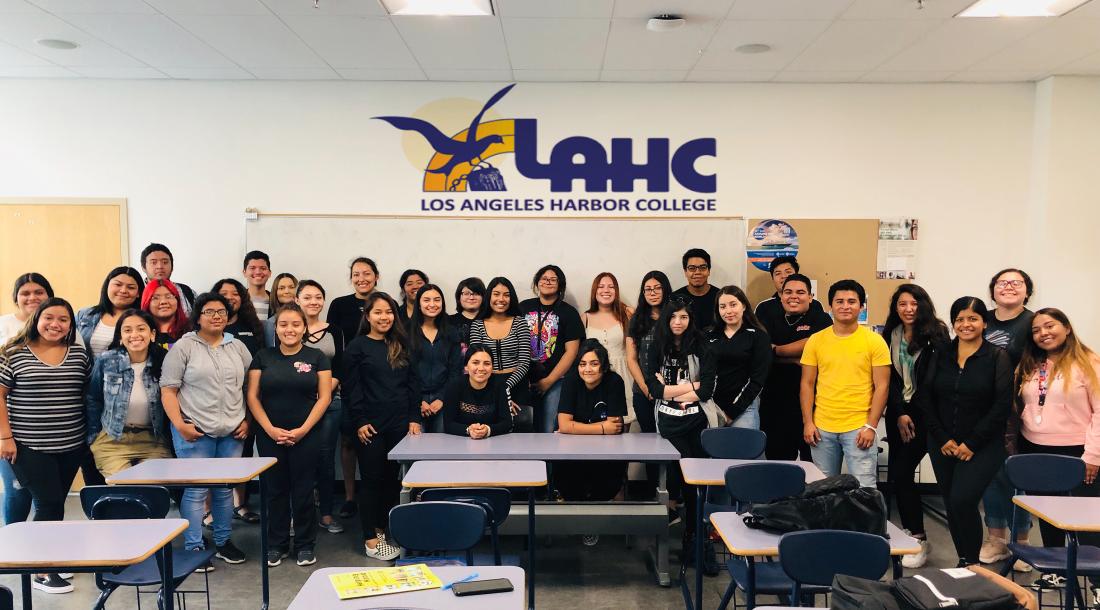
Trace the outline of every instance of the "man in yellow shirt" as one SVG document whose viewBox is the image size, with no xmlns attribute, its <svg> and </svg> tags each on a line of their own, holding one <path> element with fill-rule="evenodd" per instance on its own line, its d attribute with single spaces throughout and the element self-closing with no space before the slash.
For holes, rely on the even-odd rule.
<svg viewBox="0 0 1100 610">
<path fill-rule="evenodd" d="M 866 300 L 866 290 L 855 280 L 846 279 L 835 283 L 828 289 L 833 325 L 814 334 L 807 341 L 800 362 L 802 366 L 800 400 L 804 426 L 804 440 L 810 445 L 813 462 L 828 476 L 839 474 L 842 460 L 846 463 L 849 472 L 865 487 L 875 487 L 877 480 L 877 461 L 876 430 L 888 396 L 891 360 L 889 349 L 882 337 L 859 324 L 858 318 Z"/>
</svg>

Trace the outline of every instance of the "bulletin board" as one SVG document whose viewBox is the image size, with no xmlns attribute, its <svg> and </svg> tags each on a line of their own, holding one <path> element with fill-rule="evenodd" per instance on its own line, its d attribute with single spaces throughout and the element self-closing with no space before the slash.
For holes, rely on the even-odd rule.
<svg viewBox="0 0 1100 610">
<path fill-rule="evenodd" d="M 818 299 L 828 312 L 827 291 L 832 283 L 841 279 L 855 279 L 867 289 L 868 319 L 870 325 L 882 325 L 887 317 L 890 299 L 897 286 L 914 280 L 898 280 L 876 279 L 876 259 L 878 248 L 879 219 L 782 219 L 793 227 L 798 237 L 798 260 L 803 274 L 817 281 Z M 746 274 L 747 292 L 751 302 L 756 303 L 771 296 L 775 290 L 769 273 L 758 269 L 746 260 Z M 750 219 L 746 224 L 749 232 L 763 219 Z"/>
</svg>

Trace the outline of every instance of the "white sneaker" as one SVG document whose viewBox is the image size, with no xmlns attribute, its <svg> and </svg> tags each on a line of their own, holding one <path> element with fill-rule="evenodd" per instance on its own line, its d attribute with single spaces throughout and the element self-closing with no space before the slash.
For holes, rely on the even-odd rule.
<svg viewBox="0 0 1100 610">
<path fill-rule="evenodd" d="M 1092 599 L 1091 600 L 1092 605 L 1091 608 L 1095 609 L 1100 608 L 1100 586 L 1090 586 L 1091 594 Z"/>
<path fill-rule="evenodd" d="M 1021 573 L 1028 573 L 1033 571 L 1032 566 L 1026 563 L 1021 560 L 1017 560 L 1014 564 L 1012 569 L 1016 572 Z"/>
<path fill-rule="evenodd" d="M 74 573 L 58 573 L 59 577 L 66 580 L 70 580 L 74 578 Z"/>
<path fill-rule="evenodd" d="M 928 540 L 919 540 L 920 546 L 920 552 L 916 554 L 906 555 L 902 556 L 901 563 L 904 568 L 914 569 L 923 567 L 927 563 L 930 550 L 930 544 Z"/>
<path fill-rule="evenodd" d="M 1009 558 L 1011 554 L 1007 547 L 1006 540 L 992 536 L 987 536 L 980 549 L 979 554 L 979 561 L 986 564 L 993 563 Z"/>
<path fill-rule="evenodd" d="M 379 537 L 377 545 L 374 549 L 371 548 L 364 543 L 364 548 L 366 556 L 375 559 L 388 562 L 396 560 L 400 555 L 400 548 L 390 544 Z"/>
</svg>

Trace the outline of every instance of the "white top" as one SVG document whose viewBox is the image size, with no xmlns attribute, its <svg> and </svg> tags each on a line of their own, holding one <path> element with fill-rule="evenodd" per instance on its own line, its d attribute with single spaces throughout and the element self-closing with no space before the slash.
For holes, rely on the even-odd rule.
<svg viewBox="0 0 1100 610">
<path fill-rule="evenodd" d="M 92 352 L 93 356 L 97 356 L 107 350 L 113 338 L 115 330 L 115 326 L 108 326 L 101 320 L 94 329 L 89 341 L 89 346 Z"/>
<path fill-rule="evenodd" d="M 152 426 L 149 403 L 149 399 L 142 380 L 142 376 L 147 362 L 130 363 L 134 373 L 134 380 L 129 399 L 129 405 L 125 424 L 129 426 L 148 427 Z"/>
<path fill-rule="evenodd" d="M 622 326 L 617 323 L 608 328 L 601 329 L 587 326 L 588 317 L 585 313 L 586 333 L 587 337 L 597 339 L 608 352 L 610 366 L 611 370 L 617 373 L 625 380 L 633 380 L 627 365 L 627 360 L 625 348 L 625 334 Z M 632 384 L 624 383 L 628 413 L 625 419 L 625 423 L 632 423 L 636 418 L 633 406 L 633 393 Z"/>
<path fill-rule="evenodd" d="M 7 314 L 0 317 L 0 345 L 6 342 L 17 334 L 23 327 L 26 322 L 18 320 L 14 314 Z"/>
</svg>

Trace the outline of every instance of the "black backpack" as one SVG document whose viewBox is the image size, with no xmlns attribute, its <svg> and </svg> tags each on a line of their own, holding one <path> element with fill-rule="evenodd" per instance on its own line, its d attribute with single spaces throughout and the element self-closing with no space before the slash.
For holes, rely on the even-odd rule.
<svg viewBox="0 0 1100 610">
<path fill-rule="evenodd" d="M 879 581 L 874 581 L 847 575 L 836 575 L 833 581 L 829 607 L 833 610 L 910 610 L 909 606 L 900 603 L 893 592 L 891 584 Z"/>
<path fill-rule="evenodd" d="M 952 570 L 927 570 L 916 576 L 900 578 L 892 583 L 873 581 L 845 575 L 834 576 L 830 608 L 836 610 L 1016 610 L 1021 608 L 1013 594 L 990 580 L 972 572 L 970 576 L 959 578 L 951 575 Z"/>
<path fill-rule="evenodd" d="M 853 475 L 844 474 L 824 479 L 807 485 L 803 493 L 796 497 L 782 499 L 753 507 L 749 514 L 743 518 L 747 527 L 779 533 L 810 530 L 831 529 L 862 532 L 887 537 L 886 531 L 887 511 L 883 495 L 876 489 L 861 487 Z"/>
</svg>

